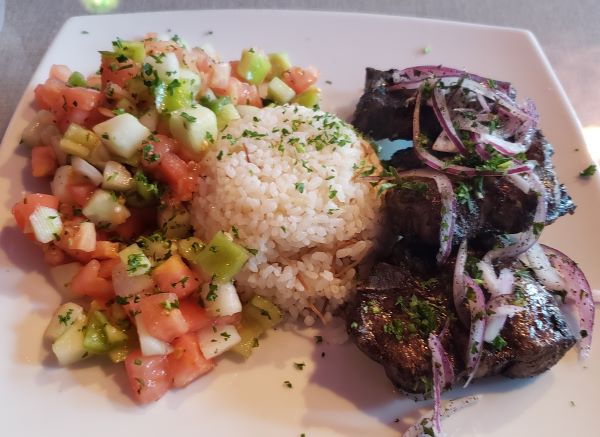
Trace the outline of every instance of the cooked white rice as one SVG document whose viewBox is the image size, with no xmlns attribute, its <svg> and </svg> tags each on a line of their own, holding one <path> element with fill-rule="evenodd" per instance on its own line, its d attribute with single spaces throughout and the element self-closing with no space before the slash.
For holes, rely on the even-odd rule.
<svg viewBox="0 0 600 437">
<path fill-rule="evenodd" d="M 356 264 L 370 249 L 377 225 L 379 201 L 374 188 L 360 174 L 379 173 L 379 164 L 369 145 L 360 140 L 350 126 L 330 114 L 293 105 L 264 109 L 254 115 L 248 115 L 231 123 L 216 141 L 216 147 L 202 161 L 203 177 L 193 203 L 192 214 L 197 235 L 206 241 L 219 229 L 239 236 L 237 242 L 257 251 L 236 278 L 238 290 L 247 296 L 256 293 L 270 298 L 294 319 L 301 318 L 308 326 L 314 323 L 317 312 L 330 320 L 332 311 L 346 301 L 352 290 Z"/>
</svg>

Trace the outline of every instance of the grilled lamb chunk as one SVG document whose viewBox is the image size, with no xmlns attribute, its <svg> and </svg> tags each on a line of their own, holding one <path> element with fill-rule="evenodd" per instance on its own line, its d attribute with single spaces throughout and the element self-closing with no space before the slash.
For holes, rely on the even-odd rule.
<svg viewBox="0 0 600 437">
<path fill-rule="evenodd" d="M 489 344 L 485 344 L 476 378 L 500 374 L 514 378 L 519 378 L 535 376 L 544 372 L 556 364 L 575 343 L 576 339 L 569 328 L 559 307 L 554 297 L 531 277 L 522 277 L 517 280 L 515 297 L 523 302 L 525 309 L 506 321 L 500 335 L 506 342 L 506 346 L 499 351 Z"/>
<path fill-rule="evenodd" d="M 473 181 L 451 178 L 456 193 L 460 183 L 469 187 L 470 195 L 458 199 L 453 241 L 457 244 L 465 238 L 473 238 L 483 234 L 511 234 L 524 231 L 532 227 L 537 201 L 534 191 L 526 194 L 515 186 L 506 178 L 487 177 L 482 179 L 481 199 L 472 193 L 480 188 L 472 185 Z M 412 241 L 434 246 L 439 245 L 440 226 L 442 211 L 441 197 L 434 180 L 420 177 L 407 177 L 395 188 L 386 192 L 385 199 L 386 214 L 389 219 L 389 224 L 394 232 Z"/>
<path fill-rule="evenodd" d="M 387 375 L 399 390 L 412 394 L 430 394 L 432 373 L 431 354 L 426 339 L 430 330 L 439 333 L 452 310 L 443 284 L 435 280 L 425 281 L 412 273 L 406 266 L 401 267 L 379 262 L 374 268 L 371 275 L 359 285 L 356 296 L 351 303 L 347 311 L 348 330 L 359 349 L 372 359 L 382 364 Z M 455 368 L 464 367 L 460 357 L 455 354 L 455 348 L 449 328 L 440 339 Z M 450 324 L 457 323 L 452 318 Z"/>
</svg>

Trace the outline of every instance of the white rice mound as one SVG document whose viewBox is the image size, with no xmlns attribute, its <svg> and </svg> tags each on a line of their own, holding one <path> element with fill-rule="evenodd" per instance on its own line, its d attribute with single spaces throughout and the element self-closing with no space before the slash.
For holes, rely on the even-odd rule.
<svg viewBox="0 0 600 437">
<path fill-rule="evenodd" d="M 198 236 L 206 242 L 219 230 L 227 231 L 240 244 L 256 251 L 236 278 L 236 287 L 242 296 L 249 297 L 255 293 L 271 299 L 293 319 L 300 319 L 311 326 L 318 316 L 331 321 L 333 311 L 346 301 L 352 292 L 356 266 L 372 246 L 377 229 L 380 202 L 374 187 L 362 175 L 379 173 L 380 165 L 370 146 L 358 137 L 350 126 L 331 114 L 294 105 L 260 109 L 256 114 L 231 122 L 216 141 L 215 146 L 201 161 L 202 177 L 192 205 L 192 219 Z"/>
</svg>

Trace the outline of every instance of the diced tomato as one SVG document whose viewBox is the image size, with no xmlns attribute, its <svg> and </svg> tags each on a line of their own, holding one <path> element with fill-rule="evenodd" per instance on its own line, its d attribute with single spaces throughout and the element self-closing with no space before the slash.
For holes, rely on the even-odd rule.
<svg viewBox="0 0 600 437">
<path fill-rule="evenodd" d="M 183 298 L 198 289 L 200 284 L 198 279 L 189 267 L 184 263 L 179 255 L 175 254 L 154 269 L 152 273 L 152 277 L 161 291 L 169 293 L 175 293 L 179 298 Z"/>
<path fill-rule="evenodd" d="M 125 222 L 115 228 L 115 233 L 124 240 L 130 240 L 152 229 L 156 229 L 156 216 L 155 209 L 149 208 L 139 208 L 129 207 L 130 215 Z"/>
<path fill-rule="evenodd" d="M 115 296 L 111 281 L 101 277 L 99 275 L 101 265 L 98 260 L 92 259 L 77 273 L 70 283 L 70 287 L 73 292 L 79 295 L 84 295 L 100 299 L 107 299 Z"/>
<path fill-rule="evenodd" d="M 197 70 L 202 73 L 211 73 L 213 69 L 211 68 L 214 63 L 213 59 L 203 50 L 199 48 L 192 48 L 190 52 L 193 59 L 194 59 Z M 209 83 L 209 77 L 206 77 L 206 82 Z M 188 61 L 186 58 L 186 62 Z M 185 60 L 185 54 L 184 57 Z"/>
<path fill-rule="evenodd" d="M 160 161 L 158 170 L 156 176 L 168 184 L 171 190 L 171 194 L 176 202 L 187 201 L 191 200 L 192 196 L 197 184 L 197 179 L 190 170 L 186 162 L 173 153 L 169 153 L 163 155 Z"/>
<path fill-rule="evenodd" d="M 176 294 L 172 293 L 159 293 L 142 298 L 137 305 L 137 309 L 140 311 L 139 316 L 150 335 L 167 342 L 171 342 L 175 338 L 180 336 L 188 332 L 189 327 L 181 312 L 177 307 L 178 298 Z"/>
<path fill-rule="evenodd" d="M 184 387 L 197 378 L 213 369 L 215 365 L 212 360 L 207 360 L 203 355 L 198 344 L 197 335 L 193 334 L 186 334 L 176 339 L 172 344 L 174 349 L 172 353 L 168 355 L 169 372 L 173 380 L 174 387 Z"/>
<path fill-rule="evenodd" d="M 104 241 L 101 240 L 96 242 L 96 249 L 91 253 L 92 257 L 100 260 L 105 259 L 119 259 L 119 254 L 118 256 L 119 248 L 119 243 L 116 242 Z"/>
<path fill-rule="evenodd" d="M 44 260 L 48 265 L 54 266 L 62 264 L 66 262 L 66 256 L 64 252 L 53 244 L 43 245 L 44 256 Z"/>
<path fill-rule="evenodd" d="M 85 183 L 79 184 L 72 184 L 67 187 L 72 200 L 79 206 L 85 206 L 97 188 L 93 184 Z"/>
<path fill-rule="evenodd" d="M 12 213 L 16 221 L 19 228 L 24 232 L 31 232 L 29 220 L 29 216 L 35 211 L 36 207 L 41 206 L 57 209 L 59 201 L 57 197 L 45 194 L 28 194 L 22 202 L 15 204 L 12 209 Z"/>
<path fill-rule="evenodd" d="M 168 369 L 168 360 L 167 356 L 143 356 L 139 350 L 131 352 L 125 361 L 125 368 L 132 391 L 133 396 L 136 401 L 142 404 L 150 403 L 159 399 L 168 391 L 172 383 L 172 379 Z"/>
<path fill-rule="evenodd" d="M 86 111 L 90 111 L 97 107 L 101 103 L 103 96 L 101 92 L 94 89 L 81 87 L 66 87 L 63 92 L 67 108 L 72 108 L 73 110 Z"/>
<path fill-rule="evenodd" d="M 32 148 L 31 166 L 32 164 L 32 175 L 35 177 L 45 177 L 53 175 L 58 165 L 58 164 L 54 150 L 51 146 L 40 146 Z"/>
<path fill-rule="evenodd" d="M 238 104 L 251 105 L 257 107 L 262 107 L 262 99 L 261 99 L 256 85 L 250 84 L 243 81 L 240 85 L 238 99 Z"/>
<path fill-rule="evenodd" d="M 101 65 L 101 83 L 104 88 L 109 82 L 124 87 L 129 80 L 139 74 L 140 70 L 140 65 L 128 59 L 123 62 L 119 62 L 114 56 L 103 55 Z"/>
<path fill-rule="evenodd" d="M 56 79 L 51 78 L 46 81 L 46 83 L 37 85 L 34 92 L 36 103 L 39 108 L 49 110 L 56 114 L 60 113 L 64 113 L 63 105 L 64 103 L 62 96 L 62 92 L 66 87 L 63 82 Z"/>
<path fill-rule="evenodd" d="M 147 169 L 153 169 L 158 167 L 162 156 L 170 152 L 174 152 L 178 148 L 177 141 L 165 135 L 157 134 L 153 139 L 143 143 L 143 147 L 142 166 Z"/>
<path fill-rule="evenodd" d="M 193 297 L 189 297 L 180 301 L 180 309 L 189 326 L 189 332 L 196 332 L 204 328 L 213 324 L 213 318 L 209 316 L 204 308 L 199 303 L 198 299 L 194 299 Z"/>
<path fill-rule="evenodd" d="M 112 277 L 112 273 L 114 268 L 117 264 L 121 263 L 121 259 L 107 259 L 109 260 L 104 260 L 100 261 L 100 267 L 98 272 L 98 276 L 105 279 L 111 279 Z"/>
<path fill-rule="evenodd" d="M 319 76 L 319 72 L 317 68 L 310 66 L 305 69 L 298 67 L 293 67 L 289 70 L 283 73 L 282 78 L 285 83 L 289 86 L 298 94 L 302 93 L 317 81 Z"/>
</svg>

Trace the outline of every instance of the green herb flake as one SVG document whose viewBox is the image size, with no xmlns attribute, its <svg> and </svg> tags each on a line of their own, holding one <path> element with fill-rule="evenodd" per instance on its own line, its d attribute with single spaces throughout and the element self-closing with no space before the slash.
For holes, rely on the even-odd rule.
<svg viewBox="0 0 600 437">
<path fill-rule="evenodd" d="M 298 363 L 294 362 L 294 367 L 299 370 L 303 370 L 306 365 L 304 362 L 302 362 Z"/>
<path fill-rule="evenodd" d="M 288 380 L 284 381 L 283 383 L 286 387 L 290 389 L 294 387 L 293 386 L 292 383 Z"/>
<path fill-rule="evenodd" d="M 138 366 L 142 364 L 142 361 L 139 359 L 135 359 L 134 362 L 135 365 L 139 365 Z"/>
<path fill-rule="evenodd" d="M 498 335 L 493 339 L 491 343 L 495 349 L 497 351 L 501 351 L 507 346 L 507 342 L 506 341 L 502 336 Z"/>
<path fill-rule="evenodd" d="M 589 177 L 595 174 L 597 169 L 597 166 L 593 164 L 592 164 L 580 172 L 579 175 L 581 177 Z"/>
<path fill-rule="evenodd" d="M 73 314 L 73 310 L 72 308 L 68 310 L 64 315 L 60 314 L 58 316 L 59 323 L 64 325 L 67 326 L 69 321 L 71 320 L 72 312 Z"/>
<path fill-rule="evenodd" d="M 207 301 L 215 301 L 217 297 L 218 297 L 216 292 L 218 289 L 218 285 L 213 283 L 210 283 L 209 286 L 209 291 L 206 298 Z"/>
<path fill-rule="evenodd" d="M 302 182 L 296 182 L 294 185 L 297 192 L 302 193 L 304 192 L 305 184 Z"/>
<path fill-rule="evenodd" d="M 187 121 L 191 123 L 193 123 L 197 121 L 196 117 L 190 115 L 185 112 L 181 112 L 180 114 L 182 118 L 183 118 Z"/>
<path fill-rule="evenodd" d="M 319 344 L 323 342 L 323 337 L 320 335 L 318 335 L 314 337 L 315 339 L 316 344 Z"/>
</svg>

